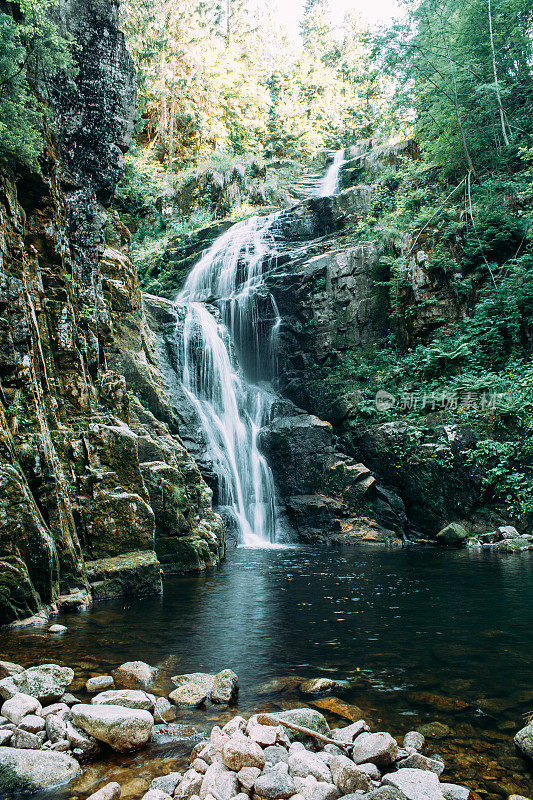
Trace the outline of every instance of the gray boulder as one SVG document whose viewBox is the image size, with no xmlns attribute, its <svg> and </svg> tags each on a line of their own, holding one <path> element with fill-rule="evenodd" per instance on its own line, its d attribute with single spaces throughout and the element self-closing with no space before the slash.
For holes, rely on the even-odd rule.
<svg viewBox="0 0 533 800">
<path fill-rule="evenodd" d="M 405 768 L 401 769 L 394 773 L 387 774 L 383 779 L 383 784 L 393 786 L 399 789 L 405 795 L 408 800 L 445 800 L 437 775 L 431 771 Z"/>
<path fill-rule="evenodd" d="M 87 692 L 92 693 L 102 692 L 106 690 L 110 689 L 114 687 L 114 680 L 112 676 L 106 675 L 100 675 L 88 679 L 85 685 Z"/>
<path fill-rule="evenodd" d="M 149 741 L 154 721 L 152 716 L 147 710 L 125 708 L 120 706 L 79 704 L 72 707 L 72 711 L 74 723 L 89 735 L 119 751 L 124 752 L 140 748 Z"/>
<path fill-rule="evenodd" d="M 134 661 L 130 662 L 126 662 L 112 672 L 116 688 L 137 689 L 142 689 L 151 684 L 158 671 L 146 663 L 141 661 Z"/>
<path fill-rule="evenodd" d="M 237 697 L 239 687 L 237 675 L 230 669 L 225 669 L 215 675 L 212 688 L 210 694 L 211 701 L 215 704 L 228 704 Z"/>
<path fill-rule="evenodd" d="M 397 763 L 400 768 L 411 768 L 431 771 L 440 776 L 444 770 L 445 765 L 441 758 L 430 758 L 417 752 L 412 753 L 406 758 Z"/>
<path fill-rule="evenodd" d="M 410 731 L 405 734 L 403 741 L 403 747 L 408 750 L 422 751 L 425 745 L 425 737 L 420 732 L 416 731 Z"/>
<path fill-rule="evenodd" d="M 289 757 L 288 764 L 291 775 L 305 778 L 311 775 L 318 781 L 322 781 L 327 783 L 331 783 L 331 773 L 330 769 L 323 759 L 307 750 L 293 752 Z"/>
<path fill-rule="evenodd" d="M 74 673 L 72 669 L 54 664 L 46 664 L 32 667 L 14 675 L 10 678 L 17 687 L 17 691 L 34 697 L 44 704 L 52 703 L 60 699 L 74 679 Z"/>
<path fill-rule="evenodd" d="M 360 764 L 370 762 L 381 768 L 392 765 L 397 757 L 398 749 L 398 745 L 394 738 L 388 733 L 379 732 L 374 734 L 368 733 L 362 733 L 355 739 L 352 755 L 353 760 L 356 764 Z"/>
<path fill-rule="evenodd" d="M 173 795 L 177 785 L 181 779 L 182 775 L 178 772 L 172 772 L 170 774 L 158 777 L 153 780 L 150 785 L 149 789 L 157 789 L 166 792 L 171 795 Z"/>
<path fill-rule="evenodd" d="M 372 788 L 371 779 L 366 773 L 359 769 L 353 761 L 345 756 L 333 755 L 330 764 L 331 775 L 334 783 L 343 795 L 350 794 L 359 791 L 368 791 Z"/>
<path fill-rule="evenodd" d="M 516 733 L 514 737 L 514 742 L 517 748 L 528 758 L 533 759 L 533 723 L 530 723 Z"/>
<path fill-rule="evenodd" d="M 110 782 L 112 783 L 107 784 L 99 790 L 90 796 L 87 800 L 120 800 L 121 792 L 121 788 L 119 784 L 115 782 Z"/>
<path fill-rule="evenodd" d="M 296 789 L 294 781 L 288 772 L 288 765 L 283 762 L 279 763 L 264 771 L 262 775 L 255 781 L 254 790 L 255 794 L 268 800 L 285 800 L 290 797 L 295 793 Z"/>
<path fill-rule="evenodd" d="M 255 767 L 262 770 L 265 765 L 265 756 L 260 746 L 249 738 L 239 731 L 236 731 L 223 746 L 222 751 L 222 760 L 224 765 L 233 771 L 238 772 L 245 767 Z"/>
<path fill-rule="evenodd" d="M 236 773 L 228 769 L 220 761 L 214 761 L 209 767 L 202 780 L 199 796 L 203 800 L 210 794 L 212 790 L 223 800 L 230 800 L 239 793 L 239 783 Z"/>
<path fill-rule="evenodd" d="M 32 714 L 39 714 L 42 708 L 40 702 L 35 698 L 29 695 L 18 692 L 9 699 L 5 701 L 2 706 L 0 711 L 1 715 L 17 726 L 25 716 Z"/>
<path fill-rule="evenodd" d="M 118 689 L 120 690 L 112 690 L 104 691 L 91 698 L 91 704 L 96 705 L 115 705 L 135 709 L 141 709 L 149 711 L 153 711 L 156 701 L 155 696 L 147 692 L 140 690 Z"/>
<path fill-rule="evenodd" d="M 275 714 L 279 719 L 308 728 L 324 735 L 329 735 L 330 729 L 326 719 L 323 714 L 314 709 L 308 708 L 296 708 Z M 312 740 L 307 736 L 298 732 L 287 728 L 285 730 L 288 737 L 291 742 L 298 741 L 305 744 L 310 743 L 315 744 L 316 740 Z"/>
</svg>

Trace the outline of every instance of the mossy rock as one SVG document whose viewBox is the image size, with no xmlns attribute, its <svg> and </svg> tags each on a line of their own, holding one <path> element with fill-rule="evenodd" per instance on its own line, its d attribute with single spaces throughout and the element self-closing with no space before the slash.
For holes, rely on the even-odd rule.
<svg viewBox="0 0 533 800">
<path fill-rule="evenodd" d="M 278 713 L 276 716 L 281 719 L 309 729 L 323 735 L 328 735 L 330 731 L 328 723 L 324 715 L 312 708 L 297 708 Z M 311 743 L 316 743 L 315 739 L 285 727 L 285 731 L 291 741 L 299 741 L 303 743 L 307 746 Z"/>
<path fill-rule="evenodd" d="M 451 523 L 440 531 L 439 532 L 436 537 L 437 542 L 442 545 L 449 546 L 459 546 L 465 542 L 468 537 L 468 533 L 464 527 L 458 523 Z"/>
</svg>

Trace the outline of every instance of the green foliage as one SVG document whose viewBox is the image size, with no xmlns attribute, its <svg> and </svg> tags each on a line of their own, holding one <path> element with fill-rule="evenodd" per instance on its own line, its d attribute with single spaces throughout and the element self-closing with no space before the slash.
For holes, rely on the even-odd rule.
<svg viewBox="0 0 533 800">
<path fill-rule="evenodd" d="M 19 3 L 20 13 L 8 13 L 16 7 L 9 5 L 7 9 L 0 12 L 0 160 L 5 164 L 23 164 L 38 170 L 38 160 L 43 148 L 42 131 L 42 120 L 44 105 L 36 88 L 38 84 L 46 90 L 48 83 L 54 80 L 58 72 L 71 69 L 72 63 L 67 41 L 59 35 L 57 27 L 48 16 L 52 0 L 23 0 Z"/>
</svg>

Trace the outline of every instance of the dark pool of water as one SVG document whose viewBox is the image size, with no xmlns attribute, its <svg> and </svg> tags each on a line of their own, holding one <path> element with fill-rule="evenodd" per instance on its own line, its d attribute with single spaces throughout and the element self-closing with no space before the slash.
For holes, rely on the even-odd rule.
<svg viewBox="0 0 533 800">
<path fill-rule="evenodd" d="M 305 704 L 294 683 L 279 678 L 327 676 L 356 680 L 353 688 L 337 696 L 362 708 L 373 729 L 390 730 L 395 736 L 435 720 L 449 727 L 450 735 L 430 740 L 430 749 L 441 754 L 448 765 L 444 778 L 467 783 L 488 799 L 515 793 L 533 797 L 533 780 L 525 762 L 515 752 L 511 738 L 533 706 L 531 631 L 533 620 L 533 559 L 530 553 L 501 555 L 487 551 L 389 550 L 377 546 L 349 549 L 236 550 L 218 571 L 202 577 L 166 578 L 164 596 L 126 603 L 112 601 L 84 614 L 59 616 L 58 621 L 68 626 L 68 633 L 57 638 L 38 628 L 0 631 L 1 657 L 27 665 L 53 661 L 73 666 L 79 687 L 89 675 L 106 672 L 127 660 L 141 659 L 162 668 L 163 682 L 168 675 L 194 671 L 215 672 L 230 666 L 240 679 L 239 713 Z M 125 797 L 143 796 L 141 782 L 191 749 L 188 742 L 157 748 L 130 757 L 116 757 L 105 766 L 106 777 L 128 783 Z M 211 709 L 180 714 L 180 720 L 204 729 L 229 715 Z M 104 766 L 90 766 L 77 789 L 81 798 L 100 784 Z M 340 725 L 341 717 L 332 713 L 329 721 Z"/>
</svg>

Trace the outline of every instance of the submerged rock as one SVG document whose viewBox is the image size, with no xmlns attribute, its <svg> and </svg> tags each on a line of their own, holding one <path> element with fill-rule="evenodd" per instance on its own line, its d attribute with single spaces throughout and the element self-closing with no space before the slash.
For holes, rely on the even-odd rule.
<svg viewBox="0 0 533 800">
<path fill-rule="evenodd" d="M 81 771 L 79 763 L 72 757 L 66 754 L 39 750 L 18 749 L 9 747 L 0 747 L 0 764 L 4 769 L 0 773 L 0 791 L 26 790 L 30 787 L 33 791 L 50 789 L 69 782 Z"/>
<path fill-rule="evenodd" d="M 336 685 L 336 681 L 328 678 L 315 678 L 302 683 L 299 690 L 304 694 L 321 694 L 329 692 L 335 689 Z"/>
</svg>

